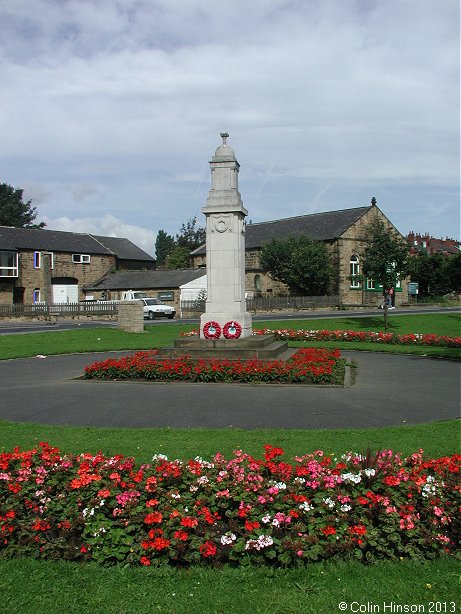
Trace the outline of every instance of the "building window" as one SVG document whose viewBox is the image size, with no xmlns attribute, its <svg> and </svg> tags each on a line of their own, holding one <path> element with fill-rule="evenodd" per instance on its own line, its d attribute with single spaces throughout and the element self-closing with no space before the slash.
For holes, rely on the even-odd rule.
<svg viewBox="0 0 461 614">
<path fill-rule="evenodd" d="M 41 299 L 40 288 L 35 288 L 33 294 L 33 303 L 40 303 L 41 301 Z"/>
<path fill-rule="evenodd" d="M 43 255 L 49 255 L 50 257 L 50 268 L 53 269 L 54 267 L 54 254 L 51 252 L 45 252 L 35 251 L 34 254 L 34 268 L 38 269 L 42 267 Z"/>
<path fill-rule="evenodd" d="M 351 282 L 350 287 L 353 288 L 358 288 L 360 287 L 360 283 L 357 277 L 360 273 L 359 260 L 357 256 L 353 255 L 350 260 L 350 274 Z"/>
<path fill-rule="evenodd" d="M 373 279 L 369 278 L 367 278 L 366 283 L 366 289 L 369 290 L 373 290 L 377 289 L 376 283 Z"/>
<path fill-rule="evenodd" d="M 18 277 L 18 253 L 13 251 L 0 251 L 0 277 Z"/>
<path fill-rule="evenodd" d="M 254 278 L 254 290 L 257 292 L 261 292 L 261 279 L 260 275 L 256 274 Z"/>
<path fill-rule="evenodd" d="M 90 255 L 86 254 L 73 254 L 72 257 L 72 263 L 89 264 L 90 262 Z"/>
</svg>

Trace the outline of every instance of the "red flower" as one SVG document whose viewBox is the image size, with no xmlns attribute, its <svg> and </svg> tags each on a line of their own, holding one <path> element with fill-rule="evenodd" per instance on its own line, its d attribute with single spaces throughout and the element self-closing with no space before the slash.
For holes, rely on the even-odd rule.
<svg viewBox="0 0 461 614">
<path fill-rule="evenodd" d="M 205 557 L 215 556 L 217 550 L 215 545 L 211 542 L 207 541 L 199 547 L 199 551 L 202 556 Z"/>
<path fill-rule="evenodd" d="M 357 525 L 349 527 L 350 534 L 363 535 L 367 533 L 366 527 L 363 525 Z"/>
<path fill-rule="evenodd" d="M 140 559 L 140 563 L 145 566 L 150 566 L 151 564 L 151 562 L 149 558 L 145 556 L 142 556 Z"/>
<path fill-rule="evenodd" d="M 198 520 L 194 518 L 188 517 L 182 518 L 180 524 L 185 527 L 192 528 L 197 526 L 198 524 Z"/>
<path fill-rule="evenodd" d="M 174 538 L 179 540 L 181 541 L 185 541 L 187 540 L 189 536 L 186 532 L 181 530 L 177 530 L 174 534 Z"/>
<path fill-rule="evenodd" d="M 396 486 L 400 484 L 400 479 L 395 476 L 387 476 L 383 479 L 383 483 L 389 486 Z"/>
<path fill-rule="evenodd" d="M 246 530 L 250 532 L 254 530 L 255 529 L 260 528 L 260 523 L 256 521 L 254 522 L 252 522 L 248 520 L 245 521 L 245 526 Z"/>
<path fill-rule="evenodd" d="M 161 523 L 163 518 L 161 513 L 159 512 L 153 512 L 149 514 L 143 519 L 146 524 Z"/>
<path fill-rule="evenodd" d="M 334 535 L 336 534 L 336 530 L 334 527 L 330 526 L 327 526 L 323 528 L 322 527 L 321 532 L 326 536 L 330 535 Z"/>
<path fill-rule="evenodd" d="M 36 520 L 32 526 L 32 530 L 33 529 L 37 531 L 46 531 L 51 528 L 51 525 L 47 522 L 43 520 L 39 519 L 36 519 Z"/>
<path fill-rule="evenodd" d="M 159 551 L 166 548 L 170 546 L 170 541 L 166 539 L 161 537 L 156 537 L 151 543 L 151 545 L 154 549 Z"/>
</svg>

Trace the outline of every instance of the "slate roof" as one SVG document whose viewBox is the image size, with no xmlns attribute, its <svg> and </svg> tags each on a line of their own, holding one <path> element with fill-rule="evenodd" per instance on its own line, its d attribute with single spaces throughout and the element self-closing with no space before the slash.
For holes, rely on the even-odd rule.
<svg viewBox="0 0 461 614">
<path fill-rule="evenodd" d="M 259 248 L 263 242 L 267 241 L 274 237 L 283 237 L 302 234 L 312 239 L 324 241 L 333 240 L 341 236 L 349 227 L 360 219 L 371 207 L 362 207 L 304 215 L 272 221 L 249 224 L 245 226 L 245 249 L 252 249 Z M 205 254 L 205 244 L 191 253 L 195 255 Z"/>
<path fill-rule="evenodd" d="M 0 226 L 0 250 L 33 250 L 42 251 L 116 255 L 119 259 L 130 260 L 142 260 L 151 262 L 156 260 L 127 239 L 99 236 L 86 233 L 76 233 L 43 229 L 21 228 Z"/>
<path fill-rule="evenodd" d="M 177 288 L 182 285 L 205 275 L 206 271 L 203 267 L 196 269 L 160 270 L 134 271 L 119 271 L 108 274 L 90 286 L 85 287 L 85 290 L 91 290 L 95 291 L 106 290 L 139 290 L 151 288 L 154 289 Z"/>
<path fill-rule="evenodd" d="M 97 240 L 123 260 L 139 260 L 155 262 L 155 259 L 129 240 L 125 238 L 107 237 L 108 236 L 91 235 Z"/>
</svg>

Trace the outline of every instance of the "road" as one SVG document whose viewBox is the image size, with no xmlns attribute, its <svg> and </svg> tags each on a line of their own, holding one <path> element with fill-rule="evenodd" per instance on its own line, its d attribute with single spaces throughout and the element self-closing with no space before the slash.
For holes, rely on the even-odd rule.
<svg viewBox="0 0 461 614">
<path fill-rule="evenodd" d="M 105 327 L 114 328 L 118 325 L 116 321 L 100 320 L 60 320 L 55 322 L 41 321 L 0 321 L 0 334 L 15 334 L 64 330 L 71 330 L 77 328 L 86 328 Z M 370 310 L 351 310 L 346 311 L 330 310 L 282 312 L 259 313 L 253 315 L 253 321 L 269 321 L 315 319 L 346 317 L 351 318 L 361 318 L 382 315 L 382 311 L 375 309 Z M 400 308 L 390 313 L 390 318 L 402 315 L 410 314 L 447 313 L 460 313 L 461 309 L 457 307 L 411 307 L 407 308 Z M 179 323 L 184 324 L 198 324 L 198 319 L 178 319 L 173 320 L 161 319 L 152 321 L 146 320 L 145 325 L 152 326 L 163 324 L 171 325 Z"/>
<path fill-rule="evenodd" d="M 459 418 L 459 397 L 460 371 L 458 362 L 413 356 L 391 355 L 362 352 L 344 352 L 343 355 L 356 363 L 354 382 L 346 387 L 263 384 L 213 384 L 82 380 L 84 366 L 122 353 L 115 353 L 67 355 L 2 361 L 2 401 L 0 405 L 0 420 L 46 424 L 102 427 L 241 428 L 245 429 L 266 428 L 297 429 L 326 428 L 362 428 L 407 425 Z"/>
</svg>

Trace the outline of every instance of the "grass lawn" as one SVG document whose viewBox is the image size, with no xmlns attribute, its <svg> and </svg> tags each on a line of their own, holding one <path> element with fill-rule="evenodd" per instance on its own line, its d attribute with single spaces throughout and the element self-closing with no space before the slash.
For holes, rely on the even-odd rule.
<svg viewBox="0 0 461 614">
<path fill-rule="evenodd" d="M 146 326 L 145 333 L 129 333 L 110 328 L 81 329 L 10 335 L 1 335 L 0 340 L 0 359 L 27 357 L 31 356 L 83 352 L 94 352 L 112 350 L 126 350 L 149 349 L 171 345 L 180 334 L 195 329 L 195 325 L 176 323 L 150 326 Z M 391 317 L 389 331 L 397 334 L 414 333 L 433 333 L 438 335 L 459 336 L 461 327 L 461 313 L 447 313 L 446 314 L 402 315 Z M 291 328 L 295 329 L 383 331 L 383 317 L 379 316 L 356 318 L 344 317 L 308 320 L 287 320 L 259 322 L 254 322 L 254 328 Z M 459 350 L 452 348 L 431 348 L 404 346 L 380 346 L 370 343 L 322 343 L 324 347 L 333 346 L 342 349 L 350 349 L 436 355 L 454 358 L 459 357 Z M 310 346 L 320 345 L 311 341 Z"/>
<path fill-rule="evenodd" d="M 420 563 L 408 561 L 382 562 L 366 567 L 357 562 L 317 563 L 301 568 L 275 570 L 261 567 L 209 569 L 195 565 L 189 569 L 155 568 L 110 568 L 62 562 L 45 562 L 27 559 L 5 560 L 0 559 L 0 590 L 4 612 L 60 614 L 65 611 L 73 613 L 130 614 L 149 612 L 245 614 L 250 611 L 257 613 L 328 613 L 338 611 L 339 602 L 365 604 L 406 603 L 455 602 L 458 597 L 459 563 L 449 558 Z M 379 429 L 299 431 L 269 430 L 248 431 L 232 429 L 213 430 L 133 429 L 104 429 L 49 426 L 0 422 L 0 448 L 11 450 L 15 444 L 27 449 L 43 439 L 67 452 L 102 451 L 107 454 L 120 452 L 146 462 L 156 453 L 161 452 L 172 458 L 190 458 L 198 454 L 207 460 L 218 450 L 227 454 L 240 447 L 260 458 L 265 443 L 283 446 L 287 458 L 317 449 L 338 453 L 350 450 L 389 448 L 408 454 L 422 447 L 431 456 L 439 456 L 459 451 L 459 430 L 457 420 L 430 424 Z"/>
<path fill-rule="evenodd" d="M 382 562 L 366 567 L 356 562 L 314 564 L 301 568 L 275 570 L 261 567 L 209 569 L 198 566 L 178 570 L 167 567 L 126 569 L 118 567 L 108 568 L 62 562 L 41 562 L 30 559 L 3 560 L 0 552 L 0 591 L 3 613 L 61 614 L 65 612 L 83 614 L 143 614 L 153 612 L 192 614 L 300 613 L 327 614 L 340 611 L 339 602 L 348 603 L 346 612 L 397 612 L 396 606 L 420 604 L 429 612 L 431 601 L 447 609 L 431 611 L 459 612 L 459 563 L 447 558 L 421 563 L 408 561 Z M 459 452 L 459 421 L 449 421 L 430 424 L 377 429 L 300 431 L 268 430 L 247 431 L 234 429 L 212 430 L 198 429 L 103 429 L 49 426 L 0 422 L 0 449 L 11 450 L 16 444 L 27 449 L 43 439 L 65 452 L 102 451 L 106 454 L 123 453 L 148 463 L 153 453 L 163 453 L 172 458 L 188 458 L 199 455 L 206 459 L 219 450 L 227 456 L 237 447 L 259 457 L 264 444 L 269 443 L 285 448 L 286 458 L 318 449 L 339 454 L 345 451 L 390 448 L 405 455 L 422 448 L 432 457 Z M 151 326 L 145 334 L 130 334 L 111 329 L 100 329 L 9 335 L 0 337 L 0 358 L 7 358 L 71 352 L 142 349 L 171 344 L 181 331 L 191 330 L 192 326 L 166 324 Z M 460 318 L 458 314 L 390 317 L 391 331 L 399 333 L 416 332 L 455 336 L 459 335 Z M 269 322 L 257 323 L 254 327 L 368 330 L 382 330 L 382 317 L 354 319 L 341 316 L 336 319 Z M 411 348 L 427 354 L 424 348 Z M 348 343 L 346 348 L 353 349 L 355 344 Z M 409 349 L 396 346 L 395 350 Z"/>
<path fill-rule="evenodd" d="M 129 569 L 103 568 L 59 562 L 40 562 L 33 560 L 0 561 L 0 593 L 2 597 L 2 611 L 8 614 L 146 614 L 157 612 L 168 614 L 326 614 L 339 612 L 339 602 L 348 602 L 348 613 L 359 604 L 379 604 L 382 613 L 384 604 L 398 604 L 425 604 L 425 612 L 429 612 L 429 602 L 447 603 L 447 612 L 459 612 L 459 609 L 449 609 L 452 601 L 459 605 L 458 566 L 452 560 L 442 559 L 428 563 L 401 562 L 397 563 L 382 563 L 367 567 L 352 563 L 320 564 L 289 570 L 250 568 L 210 570 L 198 566 L 185 571 L 160 568 Z"/>
</svg>

